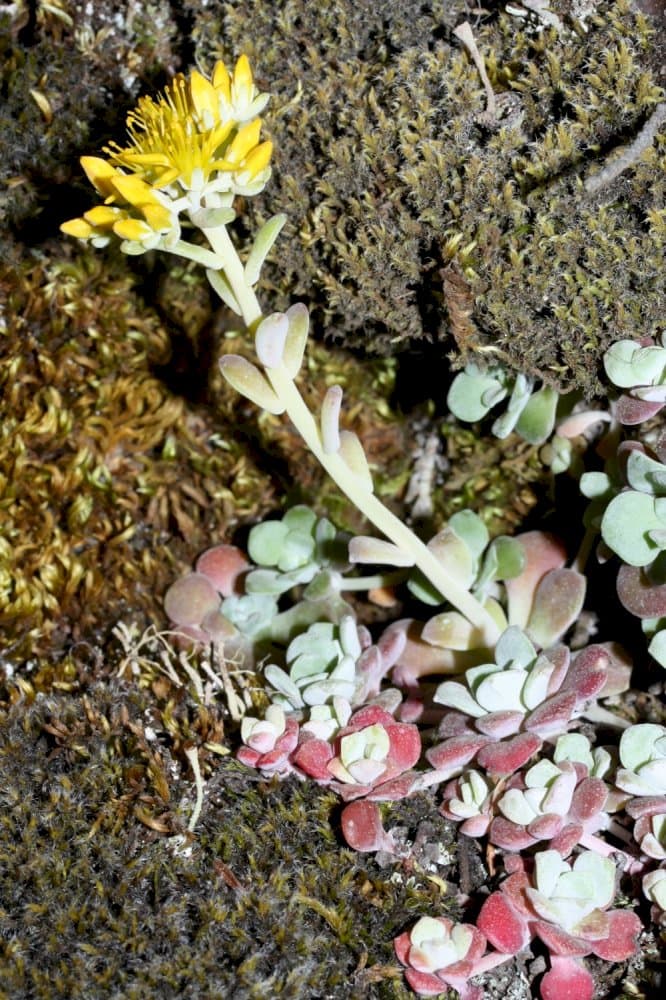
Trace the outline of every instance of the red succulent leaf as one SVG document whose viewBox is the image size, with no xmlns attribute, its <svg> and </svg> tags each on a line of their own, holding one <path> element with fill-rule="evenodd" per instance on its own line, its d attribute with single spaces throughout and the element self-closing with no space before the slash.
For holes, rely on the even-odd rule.
<svg viewBox="0 0 666 1000">
<path fill-rule="evenodd" d="M 403 965 L 408 965 L 408 954 L 411 947 L 410 932 L 404 932 L 396 937 L 393 942 L 397 960 Z"/>
<path fill-rule="evenodd" d="M 571 654 L 569 648 L 562 644 L 558 644 L 544 651 L 542 655 L 546 657 L 553 666 L 553 670 L 548 683 L 548 696 L 558 692 L 563 683 L 568 671 L 571 659 Z"/>
<path fill-rule="evenodd" d="M 475 720 L 475 726 L 478 731 L 490 736 L 494 739 L 500 739 L 518 732 L 524 717 L 525 713 L 517 711 L 507 711 L 509 710 L 489 713 Z"/>
<path fill-rule="evenodd" d="M 615 402 L 614 414 L 618 421 L 626 426 L 639 424 L 644 422 L 659 413 L 663 406 L 662 403 L 638 399 L 629 395 L 624 394 Z"/>
<path fill-rule="evenodd" d="M 196 565 L 196 571 L 208 578 L 218 592 L 223 596 L 227 597 L 234 593 L 241 593 L 242 589 L 239 584 L 239 578 L 248 568 L 250 564 L 244 553 L 236 546 L 225 544 L 219 544 L 205 551 L 198 559 Z"/>
<path fill-rule="evenodd" d="M 492 821 L 489 832 L 490 841 L 495 845 L 506 851 L 521 851 L 533 845 L 536 838 L 529 833 L 526 829 L 501 816 L 497 816 Z"/>
<path fill-rule="evenodd" d="M 607 938 L 594 942 L 593 951 L 597 956 L 607 961 L 615 962 L 622 961 L 636 954 L 637 950 L 637 939 L 642 927 L 640 920 L 635 913 L 625 910 L 613 910 L 606 913 L 610 923 L 609 932 Z"/>
<path fill-rule="evenodd" d="M 476 926 L 492 945 L 499 951 L 505 954 L 515 954 L 527 945 L 531 938 L 529 928 L 526 920 L 520 916 L 510 904 L 505 894 L 500 891 L 495 891 L 485 900 L 476 922 Z"/>
<path fill-rule="evenodd" d="M 541 920 L 535 920 L 533 924 L 534 930 L 548 948 L 553 955 L 578 956 L 583 956 L 590 953 L 592 949 L 592 943 L 586 940 L 569 934 L 561 928 Z"/>
<path fill-rule="evenodd" d="M 573 692 L 561 691 L 548 699 L 534 709 L 527 718 L 525 725 L 527 731 L 545 737 L 560 734 L 565 731 L 575 711 L 577 696 Z"/>
<path fill-rule="evenodd" d="M 446 989 L 447 983 L 435 975 L 419 972 L 408 967 L 405 971 L 405 977 L 411 988 L 420 995 L 425 996 L 436 996 L 442 993 Z"/>
<path fill-rule="evenodd" d="M 576 655 L 569 669 L 565 683 L 564 688 L 575 693 L 578 703 L 591 699 L 597 696 L 603 688 L 606 680 L 610 659 L 608 650 L 601 644 L 594 644 L 583 649 Z"/>
<path fill-rule="evenodd" d="M 630 800 L 624 808 L 631 818 L 636 819 L 647 816 L 650 816 L 666 812 L 666 799 L 662 796 L 644 796 Z"/>
<path fill-rule="evenodd" d="M 292 763 L 303 772 L 316 780 L 328 783 L 332 780 L 332 776 L 327 767 L 328 763 L 334 755 L 331 745 L 326 741 L 315 738 L 308 739 L 304 738 L 292 756 Z"/>
<path fill-rule="evenodd" d="M 608 795 L 608 790 L 606 785 L 602 780 L 595 777 L 590 777 L 582 780 L 577 786 L 573 794 L 570 812 L 582 821 L 587 822 L 603 811 Z"/>
<path fill-rule="evenodd" d="M 259 752 L 247 746 L 241 746 L 238 750 L 236 756 L 239 761 L 249 767 L 257 768 L 258 764 L 257 763 L 261 755 Z"/>
<path fill-rule="evenodd" d="M 455 710 L 450 710 L 445 713 L 438 726 L 437 735 L 441 738 L 447 738 L 477 732 L 473 727 L 474 721 L 470 717 L 463 713 Z"/>
<path fill-rule="evenodd" d="M 549 840 L 557 835 L 560 831 L 563 825 L 563 821 L 562 816 L 552 813 L 539 816 L 532 822 L 528 824 L 527 829 L 535 840 Z"/>
<path fill-rule="evenodd" d="M 459 827 L 460 832 L 469 837 L 474 838 L 478 838 L 484 836 L 488 830 L 488 826 L 490 821 L 489 816 L 481 814 L 476 816 L 470 817 L 462 822 Z M 451 813 L 447 818 L 454 818 Z"/>
<path fill-rule="evenodd" d="M 395 845 L 393 839 L 384 829 L 380 810 L 376 804 L 365 800 L 352 802 L 344 808 L 341 815 L 341 823 L 343 834 L 348 845 L 359 852 L 393 851 Z M 410 936 L 404 935 L 408 941 Z"/>
<path fill-rule="evenodd" d="M 471 762 L 481 748 L 485 747 L 489 741 L 487 737 L 473 734 L 466 734 L 451 737 L 431 748 L 426 753 L 426 759 L 436 770 L 453 771 Z"/>
<path fill-rule="evenodd" d="M 413 791 L 419 780 L 420 776 L 418 772 L 410 770 L 390 780 L 381 782 L 369 791 L 368 798 L 373 801 L 396 801 L 406 797 Z"/>
<path fill-rule="evenodd" d="M 509 901 L 512 908 L 526 920 L 532 920 L 535 915 L 526 891 L 531 887 L 530 879 L 525 870 L 524 860 L 520 857 L 520 863 L 515 864 L 515 872 L 503 881 L 501 890 Z M 509 865 L 505 863 L 505 867 L 509 870 Z M 510 856 L 516 858 L 521 856 Z"/>
<path fill-rule="evenodd" d="M 542 742 L 537 735 L 528 732 L 519 734 L 512 739 L 501 743 L 491 743 L 482 748 L 477 755 L 477 763 L 493 776 L 505 776 L 511 774 L 520 768 L 541 748 Z"/>
<path fill-rule="evenodd" d="M 355 732 L 372 725 L 379 724 L 386 727 L 395 723 L 394 717 L 378 705 L 367 705 L 356 711 L 351 717 L 346 727 L 341 731 L 340 736 Z"/>
<path fill-rule="evenodd" d="M 622 564 L 618 572 L 617 581 L 617 593 L 622 604 L 634 615 L 642 619 L 666 616 L 666 583 L 655 583 L 650 580 L 648 572 L 642 567 L 638 567 Z"/>
<path fill-rule="evenodd" d="M 568 857 L 579 842 L 583 834 L 583 826 L 578 823 L 569 823 L 554 837 L 550 841 L 549 848 L 558 851 L 562 858 Z"/>
<path fill-rule="evenodd" d="M 594 981 L 591 975 L 581 963 L 569 957 L 555 955 L 551 955 L 551 969 L 546 973 L 541 982 L 540 989 L 542 1000 L 592 1000 L 594 993 Z"/>
<path fill-rule="evenodd" d="M 420 758 L 422 748 L 420 732 L 415 724 L 403 723 L 397 723 L 389 716 L 389 723 L 384 726 L 390 742 L 390 747 L 387 759 L 387 770 L 382 777 L 386 779 L 411 768 Z"/>
</svg>

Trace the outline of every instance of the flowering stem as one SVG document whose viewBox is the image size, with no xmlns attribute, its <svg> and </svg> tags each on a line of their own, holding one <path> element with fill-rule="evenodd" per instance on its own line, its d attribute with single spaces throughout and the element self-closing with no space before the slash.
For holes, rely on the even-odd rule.
<svg viewBox="0 0 666 1000">
<path fill-rule="evenodd" d="M 483 606 L 449 574 L 431 551 L 399 518 L 386 508 L 359 478 L 351 472 L 343 458 L 338 454 L 324 451 L 318 426 L 284 365 L 274 368 L 265 368 L 265 374 L 295 427 L 313 454 L 346 496 L 382 533 L 404 552 L 412 556 L 415 564 L 445 599 L 460 611 L 479 631 L 479 645 L 493 648 L 502 630 Z M 261 308 L 251 286 L 247 282 L 242 264 L 225 226 L 203 230 L 218 259 L 217 267 L 222 269 L 238 303 L 247 327 L 253 332 L 262 316 Z"/>
</svg>

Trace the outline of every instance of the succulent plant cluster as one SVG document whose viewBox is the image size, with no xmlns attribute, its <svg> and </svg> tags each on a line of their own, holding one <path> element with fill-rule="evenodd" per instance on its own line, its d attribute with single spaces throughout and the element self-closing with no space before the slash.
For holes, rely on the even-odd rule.
<svg viewBox="0 0 666 1000">
<path fill-rule="evenodd" d="M 440 787 L 440 811 L 470 836 L 486 836 L 502 857 L 506 876 L 484 900 L 475 925 L 426 916 L 395 939 L 395 952 L 413 989 L 427 996 L 453 985 L 468 1000 L 482 996 L 470 979 L 508 960 L 538 937 L 551 957 L 541 988 L 544 1000 L 563 994 L 589 1000 L 595 987 L 584 956 L 619 962 L 636 953 L 640 919 L 633 910 L 614 907 L 617 878 L 639 878 L 656 922 L 664 922 L 666 833 L 666 727 L 652 723 L 631 724 L 601 703 L 627 690 L 632 668 L 625 653 L 612 642 L 565 641 L 583 609 L 587 585 L 582 557 L 569 566 L 564 544 L 543 530 L 492 539 L 480 517 L 462 510 L 426 543 L 378 498 L 361 439 L 343 426 L 341 386 L 329 386 L 315 417 L 296 384 L 308 342 L 309 314 L 303 302 L 264 317 L 254 290 L 261 266 L 285 220 L 277 216 L 264 226 L 243 262 L 230 233 L 233 192 L 251 195 L 267 181 L 270 144 L 257 145 L 263 97 L 255 92 L 249 67 L 241 57 L 232 76 L 218 65 L 210 82 L 200 75 L 178 80 L 161 103 L 144 105 L 130 121 L 132 145 L 94 163 L 92 180 L 111 205 L 66 225 L 65 231 L 82 239 L 118 239 L 125 253 L 142 253 L 150 247 L 181 254 L 205 265 L 211 286 L 247 326 L 256 356 L 224 355 L 219 365 L 229 385 L 272 415 L 286 414 L 323 467 L 378 533 L 347 538 L 303 504 L 251 528 L 246 551 L 224 542 L 202 553 L 193 571 L 174 583 L 165 596 L 166 612 L 183 643 L 208 645 L 264 671 L 264 710 L 241 719 L 238 759 L 263 775 L 310 780 L 337 793 L 344 804 L 340 820 L 346 842 L 357 851 L 399 855 L 400 847 L 383 825 L 379 803 Z M 516 430 L 534 444 L 543 443 L 555 425 L 561 441 L 574 439 L 594 423 L 610 424 L 600 443 L 608 467 L 580 483 L 593 502 L 587 521 L 588 536 L 599 528 L 604 547 L 624 560 L 619 596 L 644 620 L 657 660 L 663 647 L 665 516 L 664 434 L 652 438 L 644 421 L 663 405 L 666 346 L 620 342 L 605 356 L 609 378 L 627 391 L 608 411 L 572 409 L 557 425 L 557 394 L 521 375 L 512 381 L 498 370 L 467 369 L 454 383 L 448 401 L 461 418 L 478 419 L 508 396 L 507 410 L 494 427 L 501 435 Z M 344 594 L 403 586 L 416 611 L 371 634 Z M 604 725 L 609 743 L 596 746 L 580 732 L 583 720 Z M 181 240 L 179 213 L 209 244 Z M 623 422 L 646 428 L 644 438 L 621 441 Z M 373 566 L 372 576 L 357 574 L 365 564 Z"/>
</svg>

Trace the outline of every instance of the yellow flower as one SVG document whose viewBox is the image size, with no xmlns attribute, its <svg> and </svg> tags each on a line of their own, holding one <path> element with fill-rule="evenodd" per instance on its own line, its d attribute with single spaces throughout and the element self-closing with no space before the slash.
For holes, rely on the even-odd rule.
<svg viewBox="0 0 666 1000">
<path fill-rule="evenodd" d="M 270 175 L 271 142 L 260 140 L 261 121 L 258 117 L 269 97 L 257 91 L 247 57 L 241 54 L 231 75 L 222 62 L 217 62 L 210 80 L 196 70 L 187 78 L 179 74 L 158 98 L 143 97 L 127 117 L 128 145 L 111 144 L 104 149 L 107 159 L 87 155 L 80 160 L 87 176 L 105 202 L 105 215 L 93 210 L 60 226 L 63 232 L 102 246 L 114 233 L 136 251 L 156 245 L 161 239 L 171 244 L 180 237 L 179 215 L 184 212 L 199 226 L 206 226 L 206 214 L 221 208 L 229 208 L 235 194 L 252 195 L 263 189 Z"/>
</svg>

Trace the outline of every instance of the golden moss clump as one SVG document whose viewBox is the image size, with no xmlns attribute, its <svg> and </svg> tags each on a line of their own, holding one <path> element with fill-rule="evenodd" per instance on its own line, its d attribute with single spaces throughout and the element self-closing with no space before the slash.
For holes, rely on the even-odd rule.
<svg viewBox="0 0 666 1000">
<path fill-rule="evenodd" d="M 664 96 L 660 86 L 661 55 L 650 22 L 625 0 L 596 5 L 581 27 L 568 0 L 551 5 L 560 18 L 561 28 L 547 27 L 537 18 L 520 19 L 491 4 L 474 22 L 474 35 L 496 97 L 497 113 L 486 114 L 486 96 L 477 70 L 452 31 L 470 15 L 464 0 L 415 6 L 388 0 L 309 4 L 288 0 L 282 4 L 253 3 L 250 34 L 245 3 L 212 3 L 196 11 L 193 38 L 203 64 L 247 44 L 261 82 L 278 95 L 268 125 L 275 143 L 275 178 L 265 195 L 262 212 L 289 210 L 289 222 L 269 282 L 315 301 L 322 328 L 348 342 L 391 354 L 426 338 L 437 343 L 440 357 L 457 345 L 457 356 L 477 347 L 500 352 L 490 357 L 540 374 L 561 387 L 597 391 L 600 354 L 614 340 L 653 333 L 663 321 L 663 219 L 666 136 L 664 128 L 634 166 L 594 195 L 583 186 L 619 148 L 633 140 Z"/>
<path fill-rule="evenodd" d="M 154 310 L 147 309 L 127 276 L 107 257 L 95 253 L 70 261 L 5 269 L 0 277 L 7 307 L 0 339 L 0 393 L 3 401 L 0 430 L 0 625 L 16 658 L 59 649 L 86 636 L 92 626 L 115 621 L 124 607 L 154 613 L 184 554 L 188 562 L 194 553 L 220 537 L 236 519 L 254 516 L 271 491 L 238 444 L 224 437 L 224 428 L 188 409 L 184 397 L 171 392 L 155 372 L 171 358 L 170 341 Z"/>
</svg>

